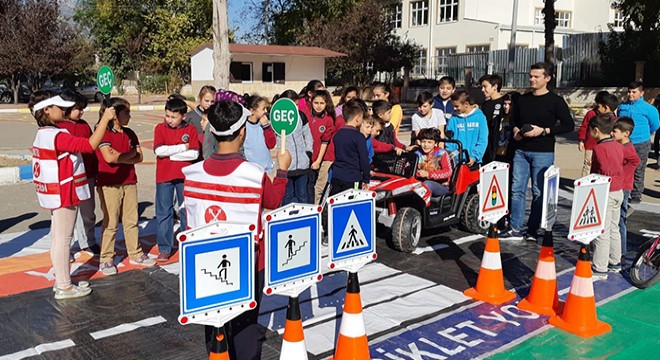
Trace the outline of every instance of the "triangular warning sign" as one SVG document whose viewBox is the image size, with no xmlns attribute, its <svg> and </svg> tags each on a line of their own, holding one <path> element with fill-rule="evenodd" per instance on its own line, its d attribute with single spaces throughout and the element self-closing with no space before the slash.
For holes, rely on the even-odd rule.
<svg viewBox="0 0 660 360">
<path fill-rule="evenodd" d="M 366 238 L 354 211 L 352 210 L 345 228 L 342 234 L 341 240 L 337 248 L 337 254 L 362 248 L 368 248 L 369 244 Z"/>
<path fill-rule="evenodd" d="M 482 207 L 482 213 L 484 212 L 496 210 L 506 207 L 504 196 L 503 198 L 502 193 L 497 176 L 493 175 L 490 184 L 487 189 L 487 194 L 484 194 L 484 198 L 485 200 Z"/>
<path fill-rule="evenodd" d="M 573 226 L 573 230 L 580 230 L 588 228 L 597 227 L 601 226 L 602 220 L 597 201 L 595 194 L 595 190 L 592 188 L 589 193 L 579 213 Z"/>
</svg>

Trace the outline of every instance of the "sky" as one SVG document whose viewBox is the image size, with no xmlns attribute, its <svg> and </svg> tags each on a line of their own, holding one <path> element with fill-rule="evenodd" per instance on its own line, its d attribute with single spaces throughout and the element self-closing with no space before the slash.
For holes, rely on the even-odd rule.
<svg viewBox="0 0 660 360">
<path fill-rule="evenodd" d="M 228 0 L 228 13 L 230 29 L 237 29 L 235 34 L 238 42 L 244 42 L 240 38 L 247 33 L 252 30 L 256 22 L 256 18 L 248 16 L 247 9 L 250 1 L 246 0 Z"/>
</svg>

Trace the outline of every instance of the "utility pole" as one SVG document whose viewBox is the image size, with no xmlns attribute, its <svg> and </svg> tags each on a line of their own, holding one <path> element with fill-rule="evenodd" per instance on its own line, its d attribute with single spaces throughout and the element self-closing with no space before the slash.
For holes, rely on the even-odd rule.
<svg viewBox="0 0 660 360">
<path fill-rule="evenodd" d="M 231 57 L 229 50 L 229 32 L 227 6 L 227 0 L 213 0 L 213 54 L 214 68 L 213 70 L 214 84 L 217 89 L 227 89 L 229 84 L 229 72 Z"/>
<path fill-rule="evenodd" d="M 509 46 L 508 51 L 508 62 L 506 78 L 507 80 L 507 87 L 512 88 L 514 85 L 515 51 L 516 36 L 517 26 L 518 0 L 513 0 L 513 7 L 511 29 L 511 34 Z"/>
</svg>

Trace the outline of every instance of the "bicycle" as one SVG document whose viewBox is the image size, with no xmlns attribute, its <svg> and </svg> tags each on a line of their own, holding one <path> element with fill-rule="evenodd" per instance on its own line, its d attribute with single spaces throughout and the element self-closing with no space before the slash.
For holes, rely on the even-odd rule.
<svg viewBox="0 0 660 360">
<path fill-rule="evenodd" d="M 643 244 L 640 251 L 634 261 L 630 271 L 630 277 L 633 284 L 637 287 L 643 289 L 651 286 L 660 281 L 660 236 L 657 237 Z"/>
</svg>

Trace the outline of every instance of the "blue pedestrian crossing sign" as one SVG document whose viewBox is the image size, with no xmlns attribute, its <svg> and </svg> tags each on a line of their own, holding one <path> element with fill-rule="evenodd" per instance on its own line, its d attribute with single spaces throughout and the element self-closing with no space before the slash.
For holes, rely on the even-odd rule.
<svg viewBox="0 0 660 360">
<path fill-rule="evenodd" d="M 347 269 L 354 270 L 376 258 L 375 239 L 375 193 L 370 191 L 354 190 L 348 190 L 331 197 L 327 200 L 328 208 L 328 234 L 330 250 L 330 257 L 329 268 L 334 269 Z"/>
<path fill-rule="evenodd" d="M 210 318 L 224 318 L 223 323 L 245 311 L 256 307 L 254 288 L 254 243 L 256 226 L 251 224 L 217 222 L 179 234 L 180 248 L 180 324 L 199 323 L 208 324 Z"/>
<path fill-rule="evenodd" d="M 265 284 L 264 291 L 267 295 L 284 294 L 291 296 L 296 296 L 303 290 L 322 279 L 320 261 L 320 239 L 321 207 L 314 205 L 294 203 L 277 209 L 267 214 L 264 218 L 265 242 Z"/>
</svg>

